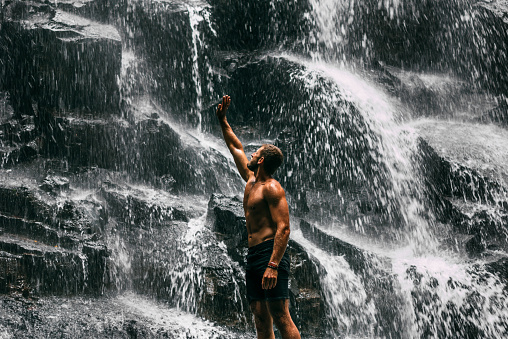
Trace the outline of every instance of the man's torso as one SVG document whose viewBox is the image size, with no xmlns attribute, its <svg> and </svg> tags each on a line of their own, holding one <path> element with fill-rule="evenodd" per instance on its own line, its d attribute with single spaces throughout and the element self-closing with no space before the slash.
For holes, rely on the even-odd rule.
<svg viewBox="0 0 508 339">
<path fill-rule="evenodd" d="M 272 219 L 268 203 L 266 201 L 263 193 L 264 185 L 268 184 L 270 179 L 264 182 L 256 182 L 254 177 L 247 182 L 245 190 L 243 203 L 244 207 L 248 237 L 248 242 L 249 248 L 275 237 L 276 227 Z"/>
</svg>

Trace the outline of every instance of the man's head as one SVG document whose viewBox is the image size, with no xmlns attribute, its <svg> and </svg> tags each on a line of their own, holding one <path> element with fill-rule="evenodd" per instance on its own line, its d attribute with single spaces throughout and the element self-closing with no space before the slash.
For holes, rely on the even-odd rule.
<svg viewBox="0 0 508 339">
<path fill-rule="evenodd" d="M 278 167 L 282 164 L 283 160 L 283 155 L 280 149 L 274 145 L 270 144 L 263 144 L 256 152 L 252 154 L 252 157 L 247 166 L 251 171 L 256 171 L 258 167 L 262 164 L 266 174 L 271 175 L 275 172 Z"/>
</svg>

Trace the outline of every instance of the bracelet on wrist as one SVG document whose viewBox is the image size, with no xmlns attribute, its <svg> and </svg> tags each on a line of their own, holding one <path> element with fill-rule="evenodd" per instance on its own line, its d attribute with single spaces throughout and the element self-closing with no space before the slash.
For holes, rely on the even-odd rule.
<svg viewBox="0 0 508 339">
<path fill-rule="evenodd" d="M 277 270 L 278 270 L 278 264 L 274 262 L 269 262 L 267 266 L 270 268 Z"/>
</svg>

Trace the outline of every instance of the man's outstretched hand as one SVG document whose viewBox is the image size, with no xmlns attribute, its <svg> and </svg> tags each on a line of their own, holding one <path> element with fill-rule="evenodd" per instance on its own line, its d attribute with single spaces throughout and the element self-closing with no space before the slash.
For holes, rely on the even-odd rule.
<svg viewBox="0 0 508 339">
<path fill-rule="evenodd" d="M 224 119 L 227 111 L 231 102 L 231 98 L 227 95 L 224 95 L 222 99 L 222 104 L 219 104 L 217 108 L 216 114 L 219 119 Z"/>
</svg>

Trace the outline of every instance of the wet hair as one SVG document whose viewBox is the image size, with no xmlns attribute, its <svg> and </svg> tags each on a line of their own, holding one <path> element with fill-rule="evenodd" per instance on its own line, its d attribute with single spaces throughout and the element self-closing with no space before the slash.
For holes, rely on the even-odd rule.
<svg viewBox="0 0 508 339">
<path fill-rule="evenodd" d="M 260 153 L 260 157 L 264 157 L 264 170 L 268 175 L 272 175 L 283 162 L 283 155 L 280 149 L 274 145 L 270 144 L 263 144 L 262 147 L 263 147 Z"/>
</svg>

